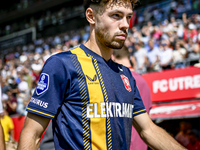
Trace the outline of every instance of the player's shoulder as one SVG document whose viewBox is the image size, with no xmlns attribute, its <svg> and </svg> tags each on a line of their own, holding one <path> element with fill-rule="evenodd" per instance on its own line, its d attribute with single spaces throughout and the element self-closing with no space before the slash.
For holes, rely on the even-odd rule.
<svg viewBox="0 0 200 150">
<path fill-rule="evenodd" d="M 62 51 L 64 52 L 57 53 L 51 56 L 53 58 L 60 58 L 61 59 L 65 57 L 69 57 L 71 54 L 71 52 L 69 51 Z"/>
<path fill-rule="evenodd" d="M 70 49 L 70 50 L 57 53 L 51 55 L 48 59 L 48 61 L 52 60 L 56 60 L 65 61 L 71 59 L 71 55 L 75 55 L 71 53 L 71 50 L 76 49 L 74 48 L 72 49 Z"/>
</svg>

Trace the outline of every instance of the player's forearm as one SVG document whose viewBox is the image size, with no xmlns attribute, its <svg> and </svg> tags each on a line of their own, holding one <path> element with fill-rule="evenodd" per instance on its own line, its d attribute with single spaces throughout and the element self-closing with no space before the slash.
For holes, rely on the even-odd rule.
<svg viewBox="0 0 200 150">
<path fill-rule="evenodd" d="M 28 130 L 27 132 L 25 128 L 23 131 L 22 129 L 22 132 L 20 136 L 20 140 L 19 141 L 17 150 L 27 150 L 29 149 L 34 150 L 38 150 L 40 143 L 40 138 L 38 137 L 33 134 L 31 134 Z"/>
<path fill-rule="evenodd" d="M 186 148 L 185 148 L 181 145 L 170 135 L 164 130 L 161 128 L 157 126 L 155 126 L 149 130 L 152 130 L 148 133 L 143 133 L 142 135 L 143 139 L 149 146 L 155 150 L 178 150 L 176 149 L 181 150 L 186 150 Z"/>
<path fill-rule="evenodd" d="M 4 135 L 3 130 L 1 125 L 1 121 L 0 123 L 0 141 L 1 149 L 4 150 L 5 150 L 5 146 Z"/>
</svg>

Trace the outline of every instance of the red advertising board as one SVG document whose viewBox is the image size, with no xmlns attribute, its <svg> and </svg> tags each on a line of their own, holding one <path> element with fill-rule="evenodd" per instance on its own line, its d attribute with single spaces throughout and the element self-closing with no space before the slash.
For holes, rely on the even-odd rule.
<svg viewBox="0 0 200 150">
<path fill-rule="evenodd" d="M 190 100 L 186 101 L 181 101 L 168 103 L 158 104 L 157 105 L 155 104 L 153 105 L 151 110 L 150 111 L 150 116 L 152 120 L 158 119 L 160 121 L 168 119 L 173 119 L 178 118 L 176 119 L 185 118 L 191 118 L 200 117 L 200 101 L 198 100 Z"/>
<path fill-rule="evenodd" d="M 142 75 L 147 82 L 150 88 L 151 92 L 152 103 L 153 102 L 161 102 L 178 100 L 200 98 L 200 68 L 196 67 L 186 67 L 188 68 L 172 70 L 167 70 L 160 72 L 156 72 L 144 74 Z"/>
</svg>

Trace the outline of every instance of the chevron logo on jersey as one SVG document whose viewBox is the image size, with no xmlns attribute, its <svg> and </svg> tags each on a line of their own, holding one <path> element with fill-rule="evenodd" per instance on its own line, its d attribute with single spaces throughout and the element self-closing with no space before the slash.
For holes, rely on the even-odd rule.
<svg viewBox="0 0 200 150">
<path fill-rule="evenodd" d="M 91 78 L 87 75 L 86 74 L 87 79 L 91 81 L 96 81 L 97 79 L 97 75 L 94 75 L 93 79 Z"/>
<path fill-rule="evenodd" d="M 124 75 L 120 75 L 125 86 L 126 90 L 128 90 L 130 93 L 132 91 L 131 88 L 129 81 L 129 79 Z"/>
</svg>

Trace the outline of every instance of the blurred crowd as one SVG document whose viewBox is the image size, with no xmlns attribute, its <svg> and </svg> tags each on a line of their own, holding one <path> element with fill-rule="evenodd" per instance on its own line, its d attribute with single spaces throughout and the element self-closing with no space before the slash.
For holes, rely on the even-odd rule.
<svg viewBox="0 0 200 150">
<path fill-rule="evenodd" d="M 187 17 L 187 14 L 183 13 L 182 15 L 182 19 L 177 19 L 172 17 L 168 20 L 166 19 L 158 24 L 154 25 L 150 22 L 138 29 L 137 27 L 132 27 L 129 33 L 128 40 L 124 43 L 128 47 L 131 54 L 131 60 L 134 65 L 135 70 L 140 74 L 155 71 L 160 71 L 168 69 L 172 69 L 185 68 L 183 67 L 194 65 L 199 63 L 200 47 L 200 14 L 194 14 L 190 17 Z"/>
<path fill-rule="evenodd" d="M 127 39 L 125 42 L 125 46 L 129 49 L 130 55 L 130 60 L 136 72 L 142 74 L 150 72 L 161 71 L 168 69 L 177 69 L 195 65 L 199 65 L 200 61 L 200 14 L 195 13 L 190 16 L 183 12 L 180 19 L 172 16 L 156 23 L 147 20 L 144 22 L 145 18 L 139 17 L 137 21 L 129 30 Z M 60 52 L 67 51 L 71 48 L 85 42 L 87 40 L 89 33 L 89 26 L 85 26 L 79 29 L 68 31 L 53 36 L 37 39 L 31 43 L 26 45 L 19 45 L 15 47 L 11 47 L 5 50 L 2 50 L 0 54 L 0 80 L 2 95 L 1 93 L 2 102 L 3 100 L 4 113 L 1 117 L 5 115 L 10 116 L 20 115 L 18 116 L 26 115 L 26 107 L 38 82 L 41 70 L 46 60 L 53 55 Z M 195 4 L 199 4 L 197 0 Z M 190 135 L 193 135 L 192 131 Z"/>
<path fill-rule="evenodd" d="M 33 15 L 22 20 L 19 19 L 19 21 L 13 22 L 10 23 L 0 27 L 0 37 L 3 36 L 11 34 L 15 32 L 30 28 L 31 27 L 37 27 L 38 30 L 41 31 L 47 26 L 56 25 L 62 25 L 65 21 L 74 17 L 79 16 L 84 12 L 83 6 L 81 5 L 76 5 L 78 6 L 67 7 L 63 6 L 59 9 L 46 9 L 40 13 L 38 14 Z M 13 4 L 14 5 L 12 10 L 8 11 L 8 9 L 3 10 L 0 10 L 0 20 L 6 18 L 6 14 L 7 15 L 17 14 L 19 12 L 37 5 L 46 1 L 51 1 L 49 0 L 23 0 L 19 3 Z M 78 4 L 80 3 L 79 1 Z"/>
<path fill-rule="evenodd" d="M 134 22 L 140 27 L 150 21 L 155 24 L 169 18 L 173 17 L 177 18 L 181 18 L 183 13 L 191 14 L 200 13 L 200 0 L 163 0 L 156 3 L 148 4 L 144 1 L 140 1 L 140 2 L 134 10 L 135 10 Z M 46 26 L 53 25 L 61 25 L 69 19 L 78 16 L 82 15 L 84 18 L 84 10 L 80 0 L 75 6 L 71 5 L 64 6 L 66 5 L 61 6 L 61 8 L 53 9 L 45 9 L 38 14 L 33 15 L 35 16 L 26 17 L 25 19 L 14 22 L 10 22 L 9 24 L 3 25 L 0 28 L 0 37 L 6 35 L 35 26 L 41 32 Z M 9 8 L 4 8 L 0 9 L 0 20 L 5 18 L 9 15 L 16 14 L 23 11 L 43 3 L 47 3 L 52 0 L 21 0 L 12 3 Z"/>
<path fill-rule="evenodd" d="M 47 0 L 19 0 L 15 1 L 11 1 L 14 3 L 10 4 L 9 10 L 8 8 L 2 8 L 0 11 L 0 18 L 5 17 L 7 15 L 11 15 L 9 14 L 13 13 L 17 11 L 20 11 L 24 9 L 28 9 L 27 8 L 38 4 L 45 1 L 49 1 Z M 3 3 L 6 4 L 8 3 Z"/>
</svg>

